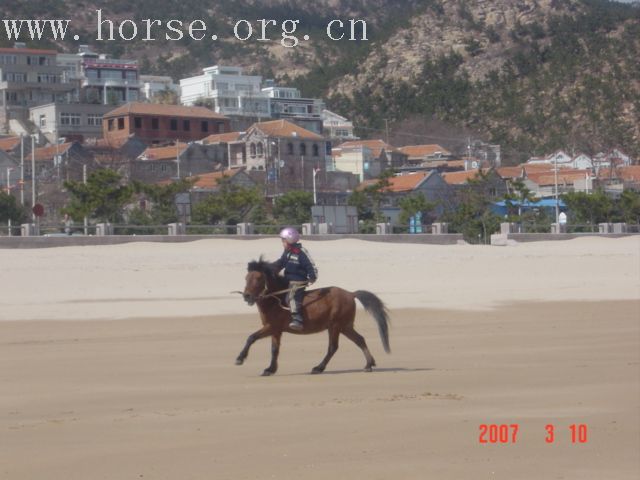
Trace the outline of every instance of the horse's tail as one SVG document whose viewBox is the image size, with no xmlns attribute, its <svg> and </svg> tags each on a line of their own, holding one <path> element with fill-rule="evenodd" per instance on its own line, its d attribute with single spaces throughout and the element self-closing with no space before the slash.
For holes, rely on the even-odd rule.
<svg viewBox="0 0 640 480">
<path fill-rule="evenodd" d="M 389 335 L 388 331 L 389 321 L 389 315 L 387 309 L 382 301 L 374 294 L 370 292 L 362 290 L 354 291 L 354 296 L 361 302 L 367 312 L 373 316 L 377 323 L 383 346 L 386 352 L 390 354 Z"/>
</svg>

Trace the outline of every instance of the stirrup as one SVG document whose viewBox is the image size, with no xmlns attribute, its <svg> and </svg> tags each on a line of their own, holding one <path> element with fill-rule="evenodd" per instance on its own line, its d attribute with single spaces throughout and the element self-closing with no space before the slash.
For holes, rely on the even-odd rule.
<svg viewBox="0 0 640 480">
<path fill-rule="evenodd" d="M 302 328 L 304 328 L 301 316 L 298 314 L 299 315 L 294 315 L 290 323 L 289 322 L 289 327 L 293 330 L 299 331 L 304 329 Z"/>
</svg>

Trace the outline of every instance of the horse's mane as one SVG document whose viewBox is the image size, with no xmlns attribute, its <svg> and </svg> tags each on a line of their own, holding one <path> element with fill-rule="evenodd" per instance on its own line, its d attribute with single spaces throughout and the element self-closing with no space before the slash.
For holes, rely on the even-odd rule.
<svg viewBox="0 0 640 480">
<path fill-rule="evenodd" d="M 248 272 L 256 271 L 265 274 L 269 280 L 273 280 L 279 284 L 285 284 L 284 277 L 280 275 L 275 271 L 272 263 L 265 260 L 262 255 L 258 260 L 254 260 L 248 263 Z"/>
</svg>

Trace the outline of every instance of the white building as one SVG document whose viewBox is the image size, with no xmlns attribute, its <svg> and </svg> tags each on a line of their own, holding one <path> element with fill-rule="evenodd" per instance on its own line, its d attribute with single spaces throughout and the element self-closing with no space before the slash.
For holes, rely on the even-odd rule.
<svg viewBox="0 0 640 480">
<path fill-rule="evenodd" d="M 84 103 L 98 103 L 115 105 L 140 100 L 140 84 L 137 60 L 118 59 L 110 58 L 106 55 L 93 52 L 87 45 L 81 45 L 77 54 L 57 54 L 57 65 L 63 69 L 66 81 L 75 83 L 79 93 L 74 100 Z"/>
<path fill-rule="evenodd" d="M 174 83 L 171 77 L 168 76 L 140 75 L 141 93 L 143 98 L 150 101 L 158 94 L 165 91 L 170 91 L 175 93 L 180 98 L 180 86 Z"/>
<path fill-rule="evenodd" d="M 354 140 L 358 139 L 353 132 L 353 123 L 346 118 L 339 115 L 326 109 L 324 109 L 322 113 L 324 135 L 332 139 L 347 140 Z"/>
<path fill-rule="evenodd" d="M 324 103 L 321 99 L 303 98 L 300 91 L 296 88 L 288 87 L 282 87 L 274 85 L 273 81 L 269 80 L 266 87 L 262 88 L 262 92 L 269 98 L 271 115 L 275 119 L 286 119 L 294 122 L 304 128 L 322 136 L 323 130 L 322 114 L 324 107 Z"/>
<path fill-rule="evenodd" d="M 180 80 L 181 100 L 182 105 L 191 106 L 202 100 L 211 100 L 214 112 L 227 116 L 244 116 L 256 119 L 267 118 L 271 116 L 269 99 L 261 90 L 262 76 L 244 75 L 241 67 L 212 66 L 203 69 L 203 74 L 195 77 L 191 77 Z"/>
</svg>

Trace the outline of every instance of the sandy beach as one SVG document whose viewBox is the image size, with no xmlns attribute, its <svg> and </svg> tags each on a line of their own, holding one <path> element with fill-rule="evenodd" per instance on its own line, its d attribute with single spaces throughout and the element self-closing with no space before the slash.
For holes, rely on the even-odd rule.
<svg viewBox="0 0 640 480">
<path fill-rule="evenodd" d="M 369 374 L 362 371 L 364 356 L 346 337 L 323 375 L 308 375 L 327 350 L 327 335 L 283 336 L 278 375 L 267 378 L 258 376 L 269 362 L 270 341 L 255 343 L 244 366 L 233 364 L 248 335 L 259 327 L 258 313 L 231 291 L 243 289 L 247 262 L 262 255 L 274 260 L 281 252 L 278 239 L 211 240 L 174 244 L 151 243 L 24 250 L 0 250 L 0 276 L 4 290 L 0 303 L 0 478 L 5 479 L 381 479 L 636 479 L 640 474 L 640 236 L 606 240 L 593 237 L 567 241 L 530 243 L 505 247 L 395 244 L 350 240 L 304 241 L 321 270 L 318 285 L 371 290 L 386 302 L 391 312 L 391 355 L 384 354 L 375 323 L 360 309 L 355 327 L 365 336 L 379 367 Z"/>
</svg>

